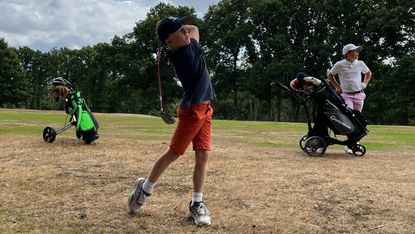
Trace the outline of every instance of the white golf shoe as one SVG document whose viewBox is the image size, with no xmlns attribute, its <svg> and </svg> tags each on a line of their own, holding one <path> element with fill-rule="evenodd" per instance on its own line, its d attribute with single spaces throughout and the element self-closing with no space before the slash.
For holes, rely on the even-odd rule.
<svg viewBox="0 0 415 234">
<path fill-rule="evenodd" d="M 138 178 L 135 183 L 134 190 L 130 193 L 128 201 L 128 212 L 132 214 L 138 214 L 141 207 L 147 200 L 151 194 L 147 194 L 142 188 L 143 183 L 145 182 L 145 178 Z"/>
<path fill-rule="evenodd" d="M 198 226 L 207 226 L 211 225 L 211 222 L 210 213 L 206 206 L 205 206 L 203 202 L 196 202 L 193 204 L 190 202 L 187 214 L 188 217 L 193 220 L 194 223 Z"/>
<path fill-rule="evenodd" d="M 347 146 L 345 146 L 344 150 L 346 154 L 354 155 L 353 154 L 352 148 L 351 150 L 348 146 Z"/>
</svg>

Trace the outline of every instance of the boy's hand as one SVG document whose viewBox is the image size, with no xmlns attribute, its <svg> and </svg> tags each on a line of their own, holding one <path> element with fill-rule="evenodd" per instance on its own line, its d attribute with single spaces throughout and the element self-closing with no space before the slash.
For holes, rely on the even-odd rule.
<svg viewBox="0 0 415 234">
<path fill-rule="evenodd" d="M 182 27 L 188 31 L 189 35 L 189 37 L 195 39 L 199 44 L 199 39 L 200 39 L 198 27 L 194 25 L 183 25 Z"/>
</svg>

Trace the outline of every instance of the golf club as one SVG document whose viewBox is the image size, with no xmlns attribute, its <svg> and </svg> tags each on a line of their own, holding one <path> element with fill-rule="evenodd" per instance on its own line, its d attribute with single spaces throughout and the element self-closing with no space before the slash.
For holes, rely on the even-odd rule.
<svg viewBox="0 0 415 234">
<path fill-rule="evenodd" d="M 159 95 L 160 107 L 160 115 L 163 121 L 167 124 L 174 124 L 175 122 L 175 121 L 174 117 L 169 114 L 165 111 L 163 106 L 162 91 L 161 81 L 160 68 L 160 57 L 161 59 L 160 46 L 157 50 L 157 62 L 158 76 L 157 74 L 158 82 Z"/>
</svg>

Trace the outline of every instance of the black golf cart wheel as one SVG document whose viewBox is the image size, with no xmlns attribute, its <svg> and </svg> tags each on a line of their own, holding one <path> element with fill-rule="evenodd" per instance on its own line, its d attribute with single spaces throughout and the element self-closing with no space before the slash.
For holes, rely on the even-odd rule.
<svg viewBox="0 0 415 234">
<path fill-rule="evenodd" d="M 93 129 L 91 129 L 91 130 L 83 132 L 82 133 L 82 140 L 83 140 L 85 144 L 90 144 L 97 139 L 98 139 L 98 135 L 96 131 Z"/>
<path fill-rule="evenodd" d="M 88 145 L 92 143 L 93 141 L 93 139 L 89 137 L 85 137 L 85 135 L 82 139 L 86 145 Z"/>
<path fill-rule="evenodd" d="M 307 139 L 307 134 L 305 135 L 300 139 L 299 144 L 300 148 L 304 151 L 306 152 L 305 149 L 305 143 Z"/>
<path fill-rule="evenodd" d="M 366 149 L 364 145 L 358 144 L 354 147 L 352 147 L 352 151 L 355 156 L 364 156 L 366 152 Z"/>
<path fill-rule="evenodd" d="M 51 127 L 46 127 L 43 132 L 43 137 L 44 141 L 50 143 L 54 142 L 55 138 L 56 140 L 56 134 L 57 136 L 55 129 Z"/>
<path fill-rule="evenodd" d="M 312 136 L 305 141 L 304 147 L 304 151 L 310 156 L 322 156 L 325 152 L 327 147 L 327 143 L 323 138 L 316 136 Z"/>
<path fill-rule="evenodd" d="M 81 131 L 76 131 L 76 136 L 79 140 L 82 136 L 82 135 Z"/>
</svg>

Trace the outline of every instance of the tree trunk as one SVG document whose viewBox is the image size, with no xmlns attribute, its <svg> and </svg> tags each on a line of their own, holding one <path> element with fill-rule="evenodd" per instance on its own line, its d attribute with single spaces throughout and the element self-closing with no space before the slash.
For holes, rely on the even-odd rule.
<svg viewBox="0 0 415 234">
<path fill-rule="evenodd" d="M 282 97 L 282 90 L 280 89 L 278 89 L 277 94 L 277 101 L 276 116 L 277 122 L 280 122 L 281 120 L 281 113 Z"/>
</svg>

